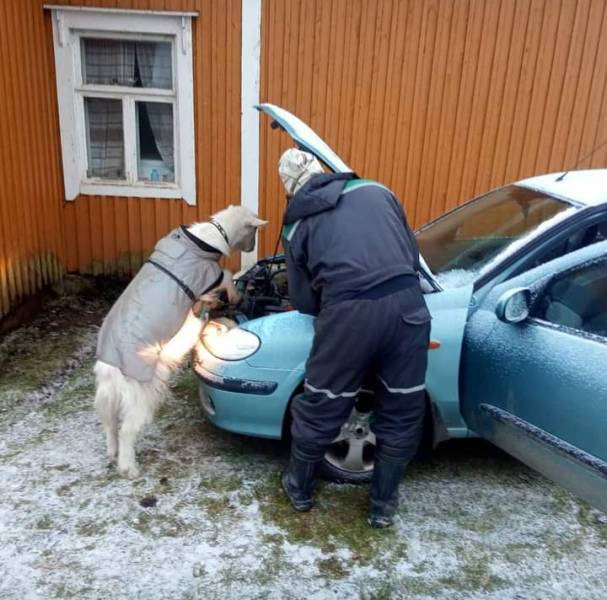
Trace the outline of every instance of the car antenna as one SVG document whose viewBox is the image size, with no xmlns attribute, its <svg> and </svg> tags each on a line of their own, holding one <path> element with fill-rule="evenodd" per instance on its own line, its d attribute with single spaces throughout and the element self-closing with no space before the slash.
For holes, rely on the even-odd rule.
<svg viewBox="0 0 607 600">
<path fill-rule="evenodd" d="M 589 154 L 585 156 L 581 159 L 574 165 L 573 170 L 574 170 L 584 161 L 591 156 L 601 148 L 607 144 L 607 139 L 593 149 Z M 554 180 L 557 182 L 562 181 L 570 171 L 572 169 L 568 169 Z"/>
</svg>

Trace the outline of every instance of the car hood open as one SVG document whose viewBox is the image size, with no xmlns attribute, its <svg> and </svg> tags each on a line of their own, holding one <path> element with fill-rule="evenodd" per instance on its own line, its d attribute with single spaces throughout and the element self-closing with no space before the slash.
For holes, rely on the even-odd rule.
<svg viewBox="0 0 607 600">
<path fill-rule="evenodd" d="M 288 133 L 298 147 L 303 150 L 309 152 L 315 156 L 331 170 L 338 173 L 350 173 L 354 172 L 329 146 L 322 138 L 300 119 L 285 109 L 270 103 L 263 103 L 255 106 L 256 109 L 270 116 L 273 128 L 279 128 Z M 421 255 L 420 257 L 421 268 L 437 290 L 442 289 Z"/>
<path fill-rule="evenodd" d="M 310 152 L 326 165 L 334 172 L 354 172 L 309 126 L 297 117 L 281 107 L 268 103 L 264 103 L 255 106 L 259 111 L 265 113 L 272 118 L 272 127 L 281 129 L 288 133 L 300 149 Z"/>
</svg>

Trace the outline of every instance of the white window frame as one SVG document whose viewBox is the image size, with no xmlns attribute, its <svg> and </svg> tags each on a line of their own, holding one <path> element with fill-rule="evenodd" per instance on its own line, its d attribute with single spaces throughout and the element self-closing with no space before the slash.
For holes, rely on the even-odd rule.
<svg viewBox="0 0 607 600">
<path fill-rule="evenodd" d="M 45 5 L 52 13 L 52 19 L 61 142 L 66 200 L 71 201 L 81 194 L 161 198 L 182 198 L 190 205 L 196 205 L 194 114 L 193 97 L 192 19 L 197 12 L 167 12 Z M 173 90 L 106 85 L 88 85 L 83 83 L 81 65 L 81 37 L 94 37 L 154 41 L 170 41 L 172 45 Z M 84 101 L 86 96 L 122 100 L 126 181 L 87 177 L 87 152 Z M 167 102 L 173 104 L 175 182 L 138 181 L 137 128 L 135 110 L 135 101 Z"/>
</svg>

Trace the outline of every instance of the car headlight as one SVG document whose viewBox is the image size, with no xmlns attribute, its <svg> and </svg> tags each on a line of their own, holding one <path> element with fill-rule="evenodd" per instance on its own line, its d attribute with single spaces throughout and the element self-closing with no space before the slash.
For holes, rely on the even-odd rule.
<svg viewBox="0 0 607 600">
<path fill-rule="evenodd" d="M 207 323 L 202 332 L 202 342 L 205 348 L 215 357 L 224 360 L 241 360 L 250 356 L 258 350 L 261 344 L 260 340 L 255 334 L 240 328 L 226 319 L 227 320 L 214 320 Z"/>
</svg>

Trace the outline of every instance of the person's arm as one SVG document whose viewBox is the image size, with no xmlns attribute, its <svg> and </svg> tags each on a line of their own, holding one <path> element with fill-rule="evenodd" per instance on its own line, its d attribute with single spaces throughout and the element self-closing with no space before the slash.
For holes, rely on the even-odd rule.
<svg viewBox="0 0 607 600">
<path fill-rule="evenodd" d="M 320 309 L 320 299 L 317 293 L 313 289 L 310 275 L 301 252 L 301 248 L 295 241 L 295 244 L 283 237 L 283 245 L 285 249 L 289 290 L 289 297 L 292 305 L 300 312 L 316 316 Z"/>
</svg>

